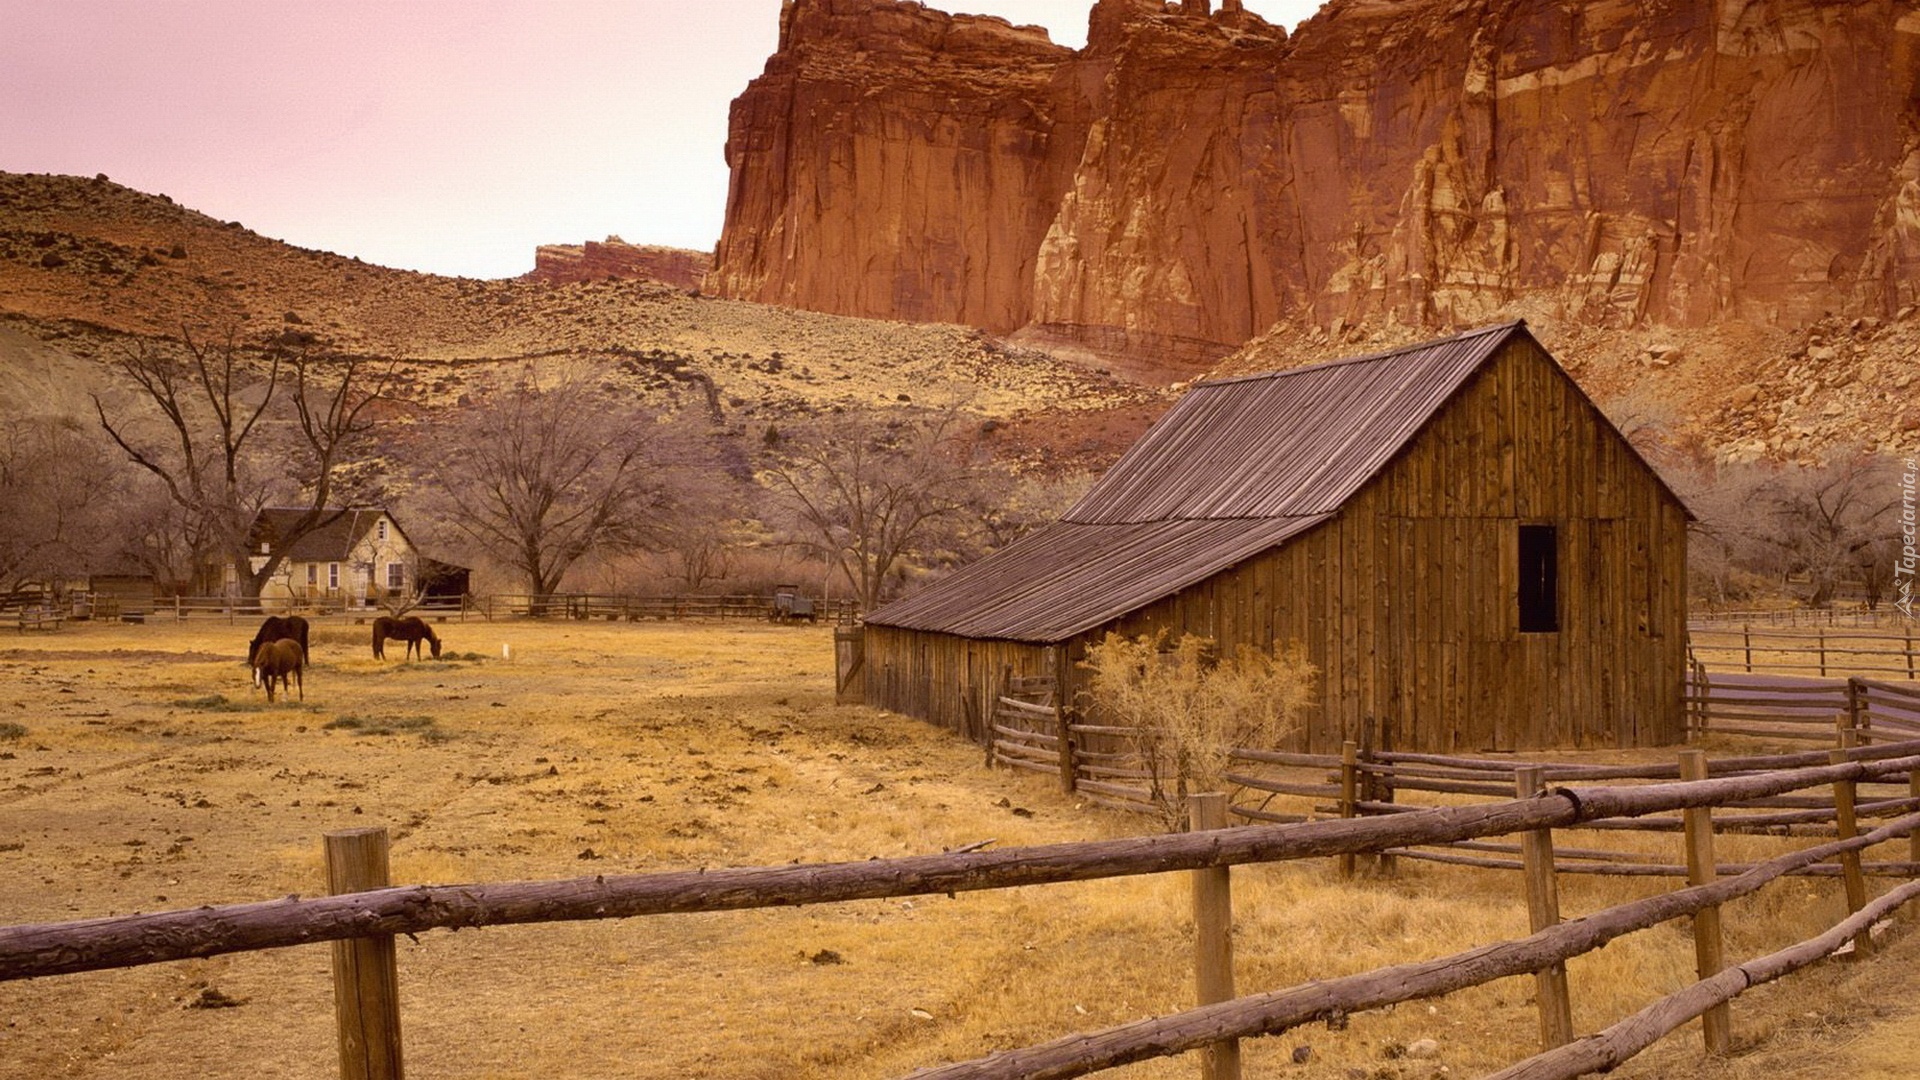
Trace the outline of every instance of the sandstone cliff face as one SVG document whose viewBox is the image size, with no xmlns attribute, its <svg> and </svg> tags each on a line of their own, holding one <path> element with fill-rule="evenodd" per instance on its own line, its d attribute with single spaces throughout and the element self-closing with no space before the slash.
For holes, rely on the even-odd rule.
<svg viewBox="0 0 1920 1080">
<path fill-rule="evenodd" d="M 536 248 L 536 267 L 524 277 L 529 280 L 558 284 L 611 280 L 646 280 L 689 291 L 698 289 L 711 266 L 711 256 L 706 253 L 683 249 L 628 244 L 619 238 L 609 236 L 605 242 L 588 241 L 582 245 L 542 245 Z"/>
<path fill-rule="evenodd" d="M 1140 0 L 1098 0 L 1086 48 L 1073 52 L 996 19 L 947 15 L 896 0 L 788 0 L 780 49 L 733 107 L 728 220 L 707 285 L 725 295 L 854 315 L 1044 329 L 1115 351 L 1154 350 L 1204 361 L 1281 321 L 1465 325 L 1523 307 L 1593 325 L 1799 324 L 1828 312 L 1889 316 L 1920 299 L 1920 17 L 1914 0 L 1335 0 L 1292 36 L 1240 11 L 1213 14 Z"/>
</svg>

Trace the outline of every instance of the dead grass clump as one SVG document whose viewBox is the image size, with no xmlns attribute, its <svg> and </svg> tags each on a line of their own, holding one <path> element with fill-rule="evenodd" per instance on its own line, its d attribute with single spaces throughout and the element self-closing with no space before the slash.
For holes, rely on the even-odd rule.
<svg viewBox="0 0 1920 1080">
<path fill-rule="evenodd" d="M 1146 771 L 1150 795 L 1170 830 L 1184 828 L 1188 793 L 1224 790 L 1230 752 L 1237 747 L 1270 747 L 1289 731 L 1311 699 L 1315 671 L 1298 642 L 1276 645 L 1271 653 L 1245 648 L 1221 658 L 1212 639 L 1188 634 L 1174 640 L 1165 630 L 1134 638 L 1112 633 L 1089 648 L 1083 665 L 1091 671 L 1090 688 L 1097 714 L 1106 722 L 1134 729 L 1130 739 L 1138 766 Z"/>
<path fill-rule="evenodd" d="M 219 712 L 223 713 L 246 712 L 258 712 L 267 709 L 267 704 L 263 701 L 234 701 L 219 692 L 192 698 L 176 700 L 170 703 L 175 707 L 200 712 Z"/>
<path fill-rule="evenodd" d="M 28 735 L 28 729 L 25 725 L 11 721 L 0 722 L 0 740 L 10 741 L 20 739 Z"/>
<path fill-rule="evenodd" d="M 414 734 L 429 742 L 443 742 L 453 737 L 450 733 L 440 729 L 435 719 L 427 716 L 387 717 L 368 717 L 350 713 L 321 724 L 323 730 L 348 730 L 360 736 L 390 736 L 400 734 Z"/>
</svg>

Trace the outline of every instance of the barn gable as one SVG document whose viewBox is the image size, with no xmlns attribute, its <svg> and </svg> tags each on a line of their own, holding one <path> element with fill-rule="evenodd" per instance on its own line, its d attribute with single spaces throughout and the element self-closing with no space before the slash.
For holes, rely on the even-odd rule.
<svg viewBox="0 0 1920 1080">
<path fill-rule="evenodd" d="M 1383 354 L 1195 386 L 1059 523 L 869 616 L 866 686 L 874 703 L 966 729 L 964 702 L 1007 668 L 1077 680 L 1071 661 L 1104 632 L 1165 629 L 1213 636 L 1225 647 L 1301 640 L 1321 673 L 1320 706 L 1301 742 L 1322 749 L 1381 717 L 1397 724 L 1402 745 L 1445 750 L 1660 743 L 1677 740 L 1684 647 L 1685 508 L 1520 323 L 1507 323 Z M 1538 576 L 1543 540 L 1556 585 L 1526 613 L 1522 563 Z"/>
</svg>

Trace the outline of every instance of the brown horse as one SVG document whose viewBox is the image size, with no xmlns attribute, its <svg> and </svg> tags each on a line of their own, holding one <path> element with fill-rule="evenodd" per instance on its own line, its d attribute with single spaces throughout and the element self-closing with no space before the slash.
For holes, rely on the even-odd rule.
<svg viewBox="0 0 1920 1080">
<path fill-rule="evenodd" d="M 375 619 L 372 628 L 372 647 L 375 658 L 384 658 L 384 642 L 390 638 L 407 642 L 406 657 L 412 658 L 420 655 L 420 644 L 423 639 L 429 643 L 432 657 L 439 658 L 441 651 L 441 642 L 430 626 L 421 618 L 414 616 L 395 618 L 382 616 Z"/>
<path fill-rule="evenodd" d="M 291 615 L 287 616 L 270 616 L 265 619 L 249 644 L 248 661 L 250 666 L 255 664 L 257 654 L 263 644 L 279 640 L 292 640 L 299 644 L 303 664 L 309 658 L 308 647 L 309 629 L 307 621 L 303 617 Z"/>
<path fill-rule="evenodd" d="M 255 685 L 264 687 L 270 703 L 274 701 L 276 679 L 282 689 L 290 689 L 289 678 L 297 686 L 300 700 L 304 700 L 303 668 L 304 653 L 298 641 L 293 639 L 281 639 L 261 644 L 252 662 Z"/>
</svg>

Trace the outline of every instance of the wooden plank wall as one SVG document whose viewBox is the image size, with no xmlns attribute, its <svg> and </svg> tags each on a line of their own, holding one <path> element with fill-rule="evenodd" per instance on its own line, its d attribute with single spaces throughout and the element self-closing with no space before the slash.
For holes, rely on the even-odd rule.
<svg viewBox="0 0 1920 1080">
<path fill-rule="evenodd" d="M 1008 670 L 1015 676 L 1053 675 L 1056 650 L 1048 646 L 965 638 L 949 634 L 923 632 L 871 625 L 865 627 L 864 687 L 866 703 L 936 723 L 983 744 L 989 738 L 984 719 L 975 709 L 990 709 Z"/>
<path fill-rule="evenodd" d="M 1113 628 L 1132 635 L 1164 628 L 1270 649 L 1276 640 L 1300 639 L 1320 672 L 1319 705 L 1293 748 L 1332 753 L 1372 716 L 1391 720 L 1397 748 L 1452 752 L 1671 744 L 1682 740 L 1685 657 L 1685 515 L 1680 506 L 1551 359 L 1521 339 L 1489 362 L 1406 450 L 1348 502 L 1340 517 L 1282 547 L 1120 620 Z M 1558 534 L 1560 631 L 1526 635 L 1518 631 L 1518 525 L 1555 524 Z"/>
<path fill-rule="evenodd" d="M 1347 502 L 1340 516 L 1278 548 L 1065 644 L 1069 700 L 1085 679 L 1073 665 L 1108 628 L 1133 635 L 1162 629 L 1212 636 L 1225 647 L 1299 639 L 1320 672 L 1319 703 L 1291 748 L 1333 753 L 1372 717 L 1390 721 L 1398 749 L 1455 752 L 1666 745 L 1683 739 L 1686 519 L 1681 507 L 1556 364 L 1523 336 L 1489 360 L 1411 445 Z M 867 701 L 979 737 L 978 722 L 967 714 L 966 687 L 990 701 L 999 671 L 1049 675 L 1059 667 L 1051 647 L 867 627 Z M 1557 526 L 1560 631 L 1522 634 L 1518 630 L 1518 525 Z"/>
</svg>

